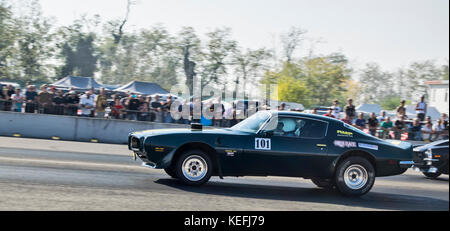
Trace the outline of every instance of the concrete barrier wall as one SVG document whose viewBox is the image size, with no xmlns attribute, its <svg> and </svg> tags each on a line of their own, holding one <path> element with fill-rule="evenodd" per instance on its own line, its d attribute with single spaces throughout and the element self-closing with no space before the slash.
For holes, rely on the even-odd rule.
<svg viewBox="0 0 450 231">
<path fill-rule="evenodd" d="M 37 114 L 8 112 L 4 112 L 0 111 L 0 136 L 13 136 L 13 134 L 19 134 L 23 137 L 36 138 L 43 138 L 48 139 L 54 136 L 58 137 L 62 140 L 81 141 L 91 141 L 91 139 L 96 139 L 102 143 L 127 144 L 127 134 L 134 131 L 165 128 L 185 128 L 189 127 L 188 125 L 134 121 L 88 118 L 54 115 Z"/>
</svg>

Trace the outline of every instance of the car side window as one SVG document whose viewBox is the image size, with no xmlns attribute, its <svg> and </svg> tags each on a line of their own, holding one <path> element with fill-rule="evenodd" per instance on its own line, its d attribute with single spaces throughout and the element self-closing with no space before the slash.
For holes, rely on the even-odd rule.
<svg viewBox="0 0 450 231">
<path fill-rule="evenodd" d="M 321 138 L 325 136 L 326 129 L 327 127 L 327 123 L 315 120 L 306 119 L 302 118 L 286 117 L 279 117 L 279 118 L 271 120 L 265 129 L 265 131 L 271 131 L 274 136 L 294 137 L 303 138 Z"/>
</svg>

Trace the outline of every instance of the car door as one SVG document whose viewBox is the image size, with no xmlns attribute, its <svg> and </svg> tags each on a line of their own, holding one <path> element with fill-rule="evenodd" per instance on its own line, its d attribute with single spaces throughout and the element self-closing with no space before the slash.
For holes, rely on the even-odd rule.
<svg viewBox="0 0 450 231">
<path fill-rule="evenodd" d="M 326 163 L 328 143 L 326 136 L 328 127 L 328 123 L 324 121 L 314 119 L 297 117 L 279 116 L 272 119 L 265 128 L 254 136 L 253 144 L 247 146 L 244 151 L 243 159 L 246 163 L 248 174 L 263 175 L 292 176 L 317 176 L 326 175 Z"/>
</svg>

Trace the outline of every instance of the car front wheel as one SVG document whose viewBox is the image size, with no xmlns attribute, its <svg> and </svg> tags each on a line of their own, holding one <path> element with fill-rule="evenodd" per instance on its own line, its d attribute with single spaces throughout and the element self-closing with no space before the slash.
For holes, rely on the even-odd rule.
<svg viewBox="0 0 450 231">
<path fill-rule="evenodd" d="M 212 162 L 210 157 L 204 152 L 200 150 L 189 150 L 182 154 L 178 159 L 176 163 L 175 170 L 176 175 L 179 180 L 188 185 L 201 185 L 207 182 L 210 178 L 212 174 Z"/>
<path fill-rule="evenodd" d="M 369 192 L 374 184 L 375 180 L 375 171 L 373 166 L 367 159 L 360 157 L 350 157 L 343 160 L 338 166 L 336 170 L 335 179 L 336 185 L 339 191 L 343 194 L 347 196 L 361 196 Z"/>
</svg>

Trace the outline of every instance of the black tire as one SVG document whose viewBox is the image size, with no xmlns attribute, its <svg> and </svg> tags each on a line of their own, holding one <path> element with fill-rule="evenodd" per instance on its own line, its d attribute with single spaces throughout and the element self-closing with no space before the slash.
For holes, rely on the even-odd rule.
<svg viewBox="0 0 450 231">
<path fill-rule="evenodd" d="M 334 182 L 330 179 L 324 179 L 316 178 L 312 178 L 311 180 L 317 187 L 327 189 L 333 189 L 335 186 Z"/>
<path fill-rule="evenodd" d="M 173 168 L 171 167 L 167 167 L 169 168 L 164 168 L 164 171 L 171 177 L 177 179 L 177 176 Z"/>
<path fill-rule="evenodd" d="M 213 169 L 213 165 L 211 159 L 208 154 L 200 150 L 189 150 L 182 153 L 177 160 L 175 166 L 175 173 L 178 179 L 182 181 L 183 184 L 196 186 L 201 185 L 207 182 L 210 178 L 212 174 Z M 194 174 L 197 172 L 198 176 Z M 186 168 L 185 166 L 191 166 Z"/>
<path fill-rule="evenodd" d="M 440 176 L 442 174 L 439 172 L 433 173 L 423 172 L 424 175 L 428 178 L 432 178 L 434 179 Z"/>
<path fill-rule="evenodd" d="M 369 192 L 373 186 L 375 181 L 375 170 L 373 166 L 366 158 L 360 157 L 355 156 L 353 157 L 349 157 L 340 162 L 340 163 L 337 167 L 335 175 L 335 183 L 337 188 L 343 195 L 356 197 L 361 196 Z"/>
</svg>

